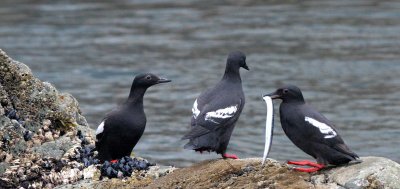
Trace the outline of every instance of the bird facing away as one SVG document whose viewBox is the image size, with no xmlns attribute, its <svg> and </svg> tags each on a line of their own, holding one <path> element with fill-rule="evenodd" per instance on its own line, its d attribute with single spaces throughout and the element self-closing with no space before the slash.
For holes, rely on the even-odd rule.
<svg viewBox="0 0 400 189">
<path fill-rule="evenodd" d="M 219 83 L 215 86 L 203 92 L 195 101 L 192 109 L 191 126 L 191 130 L 181 139 L 189 139 L 189 142 L 183 147 L 186 149 L 192 149 L 201 153 L 204 151 L 214 151 L 218 154 L 221 154 L 223 158 L 228 158 L 237 159 L 237 156 L 233 154 L 226 154 L 226 150 L 234 127 L 241 113 L 245 103 L 245 99 L 242 87 L 242 83 L 239 71 L 241 67 L 249 71 L 249 69 L 246 63 L 246 57 L 244 53 L 236 51 L 230 53 L 227 59 L 225 72 Z"/>
<path fill-rule="evenodd" d="M 280 119 L 283 130 L 289 139 L 298 147 L 306 153 L 313 157 L 317 160 L 317 163 L 306 161 L 289 161 L 288 164 L 307 166 L 311 166 L 313 168 L 296 168 L 296 170 L 304 172 L 312 172 L 317 171 L 323 168 L 327 165 L 342 165 L 358 159 L 358 155 L 351 151 L 347 146 L 332 123 L 314 108 L 307 104 L 304 99 L 302 93 L 298 87 L 292 85 L 288 85 L 278 89 L 272 93 L 263 96 L 269 96 L 273 99 L 281 99 L 282 101 L 279 111 L 280 111 Z"/>
<path fill-rule="evenodd" d="M 135 77 L 132 84 L 129 96 L 126 102 L 116 109 L 108 113 L 96 130 L 96 148 L 98 152 L 98 158 L 103 161 L 108 160 L 114 160 L 119 159 L 125 156 L 130 156 L 131 152 L 141 137 L 145 129 L 146 121 L 146 117 L 143 106 L 143 97 L 147 89 L 151 86 L 156 84 L 170 82 L 170 80 L 162 78 L 150 73 L 143 74 L 140 74 Z"/>
</svg>

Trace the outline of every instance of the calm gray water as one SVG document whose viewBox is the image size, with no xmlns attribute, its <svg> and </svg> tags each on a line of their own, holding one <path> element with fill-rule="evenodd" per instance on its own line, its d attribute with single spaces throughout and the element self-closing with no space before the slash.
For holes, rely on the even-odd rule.
<svg viewBox="0 0 400 189">
<path fill-rule="evenodd" d="M 350 147 L 361 156 L 384 156 L 400 162 L 399 138 L 400 132 L 400 1 L 363 0 L 323 1 L 271 1 L 257 0 L 221 1 L 206 0 L 202 1 L 128 0 L 115 2 L 111 1 L 66 1 L 2 0 L 0 8 L 0 47 L 15 59 L 28 64 L 36 75 L 42 80 L 51 82 L 60 90 L 73 94 L 79 101 L 83 112 L 92 128 L 96 128 L 105 113 L 124 101 L 128 94 L 133 77 L 137 72 L 151 72 L 173 79 L 172 83 L 156 86 L 149 90 L 145 99 L 145 109 L 148 119 L 147 127 L 144 135 L 134 150 L 136 154 L 162 164 L 186 166 L 204 159 L 219 158 L 216 154 L 202 155 L 181 149 L 185 142 L 179 139 L 188 129 L 193 101 L 201 91 L 218 82 L 224 70 L 226 56 L 230 50 L 241 50 L 247 54 L 247 62 L 251 71 L 242 71 L 243 87 L 248 101 L 232 136 L 228 150 L 242 157 L 261 157 L 263 153 L 266 106 L 261 98 L 262 93 L 271 92 L 281 85 L 290 83 L 300 86 L 308 102 L 315 106 L 337 125 L 342 136 Z M 276 110 L 275 134 L 270 157 L 281 160 L 310 158 L 290 142 L 282 131 Z M 278 111 L 278 101 L 274 107 Z"/>
</svg>

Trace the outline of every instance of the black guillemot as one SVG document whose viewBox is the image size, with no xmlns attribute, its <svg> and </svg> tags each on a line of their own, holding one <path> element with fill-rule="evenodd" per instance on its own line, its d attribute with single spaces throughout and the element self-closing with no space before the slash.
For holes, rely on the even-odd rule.
<svg viewBox="0 0 400 189">
<path fill-rule="evenodd" d="M 116 109 L 108 113 L 96 130 L 96 149 L 98 152 L 98 158 L 103 161 L 108 160 L 115 160 L 126 156 L 130 156 L 131 152 L 141 137 L 145 129 L 146 123 L 146 117 L 143 106 L 143 97 L 147 89 L 151 86 L 156 84 L 170 82 L 170 80 L 162 78 L 150 73 L 146 73 L 142 74 L 138 74 L 133 81 L 128 99 L 125 103 Z"/>
<path fill-rule="evenodd" d="M 237 156 L 233 154 L 227 154 L 226 152 L 232 132 L 245 104 L 245 99 L 242 87 L 242 83 L 239 71 L 241 67 L 249 71 L 249 69 L 246 63 L 246 57 L 244 53 L 238 51 L 230 53 L 227 59 L 225 72 L 223 77 L 217 85 L 203 92 L 195 101 L 192 109 L 191 126 L 191 130 L 181 139 L 189 139 L 189 142 L 183 147 L 186 149 L 190 149 L 201 152 L 206 151 L 214 151 L 218 154 L 221 154 L 223 158 L 228 158 L 237 159 Z"/>
<path fill-rule="evenodd" d="M 280 119 L 283 130 L 289 139 L 298 147 L 306 153 L 313 157 L 317 160 L 317 163 L 306 161 L 288 161 L 288 164 L 291 164 L 305 166 L 310 166 L 313 168 L 295 168 L 296 170 L 306 172 L 314 172 L 319 170 L 328 165 L 340 165 L 349 163 L 351 161 L 358 161 L 358 155 L 351 151 L 347 146 L 332 123 L 314 108 L 308 105 L 304 99 L 301 91 L 297 86 L 289 85 L 278 89 L 274 92 L 264 96 L 269 96 L 273 99 L 281 99 L 282 101 L 279 111 L 280 111 Z"/>
</svg>

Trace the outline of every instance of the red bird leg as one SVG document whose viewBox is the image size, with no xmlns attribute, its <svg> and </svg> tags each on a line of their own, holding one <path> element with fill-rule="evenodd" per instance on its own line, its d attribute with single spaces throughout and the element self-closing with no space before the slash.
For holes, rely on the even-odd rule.
<svg viewBox="0 0 400 189">
<path fill-rule="evenodd" d="M 306 172 L 310 173 L 318 171 L 323 168 L 314 167 L 310 168 L 301 168 L 297 167 L 293 169 L 300 172 Z"/>
<path fill-rule="evenodd" d="M 289 161 L 286 163 L 296 165 L 306 166 L 310 166 L 318 168 L 323 168 L 324 166 L 324 165 L 313 162 L 306 160 L 302 160 L 304 161 Z"/>
<path fill-rule="evenodd" d="M 116 159 L 109 161 L 112 163 L 117 163 L 119 161 Z"/>
<path fill-rule="evenodd" d="M 301 172 L 314 172 L 319 170 L 325 167 L 324 165 L 313 162 L 306 160 L 302 160 L 304 161 L 289 161 L 287 162 L 288 164 L 304 166 L 310 166 L 313 168 L 296 168 L 298 167 L 294 168 L 294 169 Z"/>
<path fill-rule="evenodd" d="M 234 154 L 230 154 L 224 153 L 226 154 L 222 154 L 222 156 L 225 160 L 226 158 L 233 159 L 238 159 L 238 157 Z"/>
</svg>

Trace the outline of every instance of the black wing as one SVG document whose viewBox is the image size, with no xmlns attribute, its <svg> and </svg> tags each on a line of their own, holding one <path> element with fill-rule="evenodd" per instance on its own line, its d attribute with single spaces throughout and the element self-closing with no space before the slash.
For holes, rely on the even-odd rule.
<svg viewBox="0 0 400 189">
<path fill-rule="evenodd" d="M 120 107 L 116 107 L 118 108 L 115 108 L 111 111 L 107 113 L 105 117 L 96 130 L 96 141 L 95 145 L 97 150 L 100 151 L 101 151 L 107 140 L 108 136 L 110 133 L 110 127 L 107 120 L 115 114 L 120 110 Z M 100 128 L 102 125 L 102 129 Z"/>
<path fill-rule="evenodd" d="M 198 137 L 206 134 L 219 128 L 234 122 L 238 119 L 243 108 L 244 103 L 242 99 L 238 98 L 237 100 L 231 99 L 233 100 L 225 99 L 221 96 L 213 100 L 206 104 L 201 104 L 200 105 L 201 101 L 198 102 L 198 109 L 199 111 L 197 115 L 193 115 L 191 123 L 192 125 L 191 131 L 185 135 L 184 135 L 182 139 L 189 139 Z"/>
<path fill-rule="evenodd" d="M 310 131 L 307 138 L 311 142 L 317 143 L 324 144 L 340 152 L 348 155 L 354 157 L 359 157 L 355 153 L 350 150 L 344 142 L 334 125 L 325 117 L 320 113 L 313 108 L 309 106 L 305 105 L 303 110 L 304 114 L 304 122 L 308 130 Z"/>
</svg>

